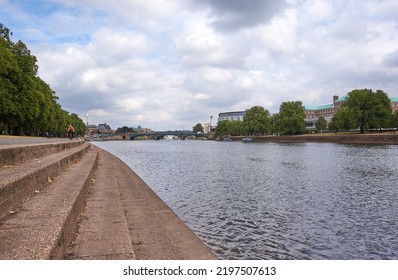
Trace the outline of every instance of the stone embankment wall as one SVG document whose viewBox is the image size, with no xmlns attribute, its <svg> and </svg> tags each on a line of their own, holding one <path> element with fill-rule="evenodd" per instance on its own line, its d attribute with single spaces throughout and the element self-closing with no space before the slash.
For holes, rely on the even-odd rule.
<svg viewBox="0 0 398 280">
<path fill-rule="evenodd" d="M 320 134 L 307 135 L 299 135 L 277 136 L 264 136 L 252 137 L 256 140 L 254 141 L 263 142 L 295 143 L 315 142 L 326 143 L 330 143 L 353 144 L 398 144 L 398 134 L 388 134 L 376 133 L 374 134 L 328 134 L 324 135 Z M 244 137 L 234 137 L 233 140 L 240 140 Z"/>
</svg>

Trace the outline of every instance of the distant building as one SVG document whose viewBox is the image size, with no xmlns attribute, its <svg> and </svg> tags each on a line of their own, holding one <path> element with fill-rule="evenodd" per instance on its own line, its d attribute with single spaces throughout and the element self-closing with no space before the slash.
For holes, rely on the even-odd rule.
<svg viewBox="0 0 398 280">
<path fill-rule="evenodd" d="M 99 124 L 98 127 L 97 127 L 100 132 L 101 133 L 103 134 L 112 133 L 112 130 L 110 126 L 105 123 L 103 124 Z"/>
<path fill-rule="evenodd" d="M 154 132 L 152 129 L 148 128 L 142 128 L 140 125 L 136 128 L 132 128 L 139 133 L 150 133 Z"/>
<path fill-rule="evenodd" d="M 391 106 L 393 111 L 396 112 L 394 111 L 398 110 L 398 97 L 393 97 L 389 98 L 391 99 Z"/>
<path fill-rule="evenodd" d="M 87 127 L 86 135 L 104 134 L 112 133 L 113 132 L 110 126 L 105 123 L 103 124 L 99 124 L 98 126 L 94 125 L 89 125 L 85 126 Z"/>
<path fill-rule="evenodd" d="M 219 113 L 218 121 L 228 120 L 231 121 L 243 121 L 243 118 L 245 114 L 245 111 L 237 111 L 233 112 L 227 112 Z"/>
</svg>

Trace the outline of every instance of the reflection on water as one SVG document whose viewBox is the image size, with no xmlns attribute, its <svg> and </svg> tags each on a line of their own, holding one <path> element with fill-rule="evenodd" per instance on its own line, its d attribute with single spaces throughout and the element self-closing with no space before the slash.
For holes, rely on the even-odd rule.
<svg viewBox="0 0 398 280">
<path fill-rule="evenodd" d="M 295 144 L 218 142 L 208 141 L 124 141 L 120 142 L 100 142 L 95 144 L 123 159 L 176 213 L 213 251 L 221 259 L 398 259 L 398 210 L 397 206 L 398 190 L 398 146 L 369 146 L 316 143 Z"/>
</svg>

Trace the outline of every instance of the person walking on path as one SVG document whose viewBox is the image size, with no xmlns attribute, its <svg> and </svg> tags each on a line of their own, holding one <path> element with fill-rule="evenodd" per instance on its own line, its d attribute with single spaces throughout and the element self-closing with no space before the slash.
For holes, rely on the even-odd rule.
<svg viewBox="0 0 398 280">
<path fill-rule="evenodd" d="M 72 140 L 74 136 L 74 127 L 70 124 L 68 128 L 68 130 L 67 135 L 70 140 Z"/>
</svg>

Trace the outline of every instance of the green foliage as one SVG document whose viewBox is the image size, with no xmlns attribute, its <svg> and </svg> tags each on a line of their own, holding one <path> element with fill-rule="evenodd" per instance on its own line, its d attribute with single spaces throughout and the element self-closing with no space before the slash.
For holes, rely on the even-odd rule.
<svg viewBox="0 0 398 280">
<path fill-rule="evenodd" d="M 398 110 L 396 110 L 393 114 L 391 120 L 390 126 L 394 128 L 398 128 Z"/>
<path fill-rule="evenodd" d="M 305 132 L 305 111 L 301 101 L 290 101 L 288 102 L 283 102 L 280 106 L 279 114 L 278 119 L 282 134 L 291 134 L 289 135 L 297 134 L 301 134 Z"/>
<path fill-rule="evenodd" d="M 123 133 L 121 134 L 128 133 L 133 133 L 134 131 L 134 129 L 132 128 L 126 127 L 128 126 L 124 126 L 121 128 L 119 127 L 116 131 L 116 133 Z"/>
<path fill-rule="evenodd" d="M 243 131 L 243 128 L 242 121 L 237 121 L 223 120 L 218 122 L 215 132 L 215 136 L 217 137 L 229 135 L 233 136 L 242 135 Z"/>
<path fill-rule="evenodd" d="M 204 128 L 203 128 L 202 124 L 199 123 L 197 124 L 193 127 L 193 132 L 197 133 L 198 132 L 204 133 L 202 132 L 204 132 Z"/>
<path fill-rule="evenodd" d="M 371 129 L 378 128 L 387 127 L 391 121 L 392 117 L 392 111 L 390 101 L 387 94 L 380 90 L 374 92 L 370 89 L 363 89 L 359 90 L 357 89 L 348 93 L 347 99 L 344 105 L 349 109 L 350 115 L 360 128 L 360 132 L 363 133 L 365 129 Z"/>
<path fill-rule="evenodd" d="M 260 106 L 255 106 L 250 109 L 246 110 L 245 115 L 243 119 L 243 123 L 244 131 L 248 134 L 262 134 L 270 132 L 270 115 L 269 111 Z"/>
<path fill-rule="evenodd" d="M 302 102 L 298 101 L 294 102 L 292 101 L 282 103 L 279 114 L 270 115 L 269 111 L 260 106 L 255 106 L 250 109 L 246 110 L 243 121 L 233 121 L 225 120 L 218 122 L 216 129 L 215 136 L 222 136 L 229 135 L 233 136 L 237 135 L 258 134 L 275 133 L 280 134 L 300 134 L 305 132 L 305 125 L 304 121 L 305 115 L 304 107 L 302 106 Z"/>
<path fill-rule="evenodd" d="M 335 114 L 330 124 L 329 125 L 329 129 L 337 131 L 342 130 L 347 130 L 352 129 L 357 127 L 357 122 L 351 110 L 345 105 L 343 105 Z"/>
<path fill-rule="evenodd" d="M 273 114 L 270 119 L 270 124 L 271 132 L 279 135 L 283 130 L 282 125 L 282 123 L 279 112 L 275 114 Z"/>
<path fill-rule="evenodd" d="M 68 124 L 74 124 L 76 135 L 83 135 L 86 129 L 84 122 L 75 114 L 70 114 L 62 109 L 58 102 L 58 98 L 48 84 L 41 80 L 37 75 L 38 69 L 36 57 L 32 55 L 26 45 L 21 40 L 16 43 L 12 42 L 10 38 L 13 34 L 4 25 L 0 23 L 0 125 L 5 134 L 11 133 L 16 134 L 23 134 L 40 136 L 47 132 L 52 135 L 61 136 L 65 135 Z"/>
<path fill-rule="evenodd" d="M 326 119 L 322 116 L 320 116 L 318 120 L 317 120 L 315 124 L 316 130 L 320 131 L 328 129 L 327 128 L 327 123 Z"/>
</svg>

